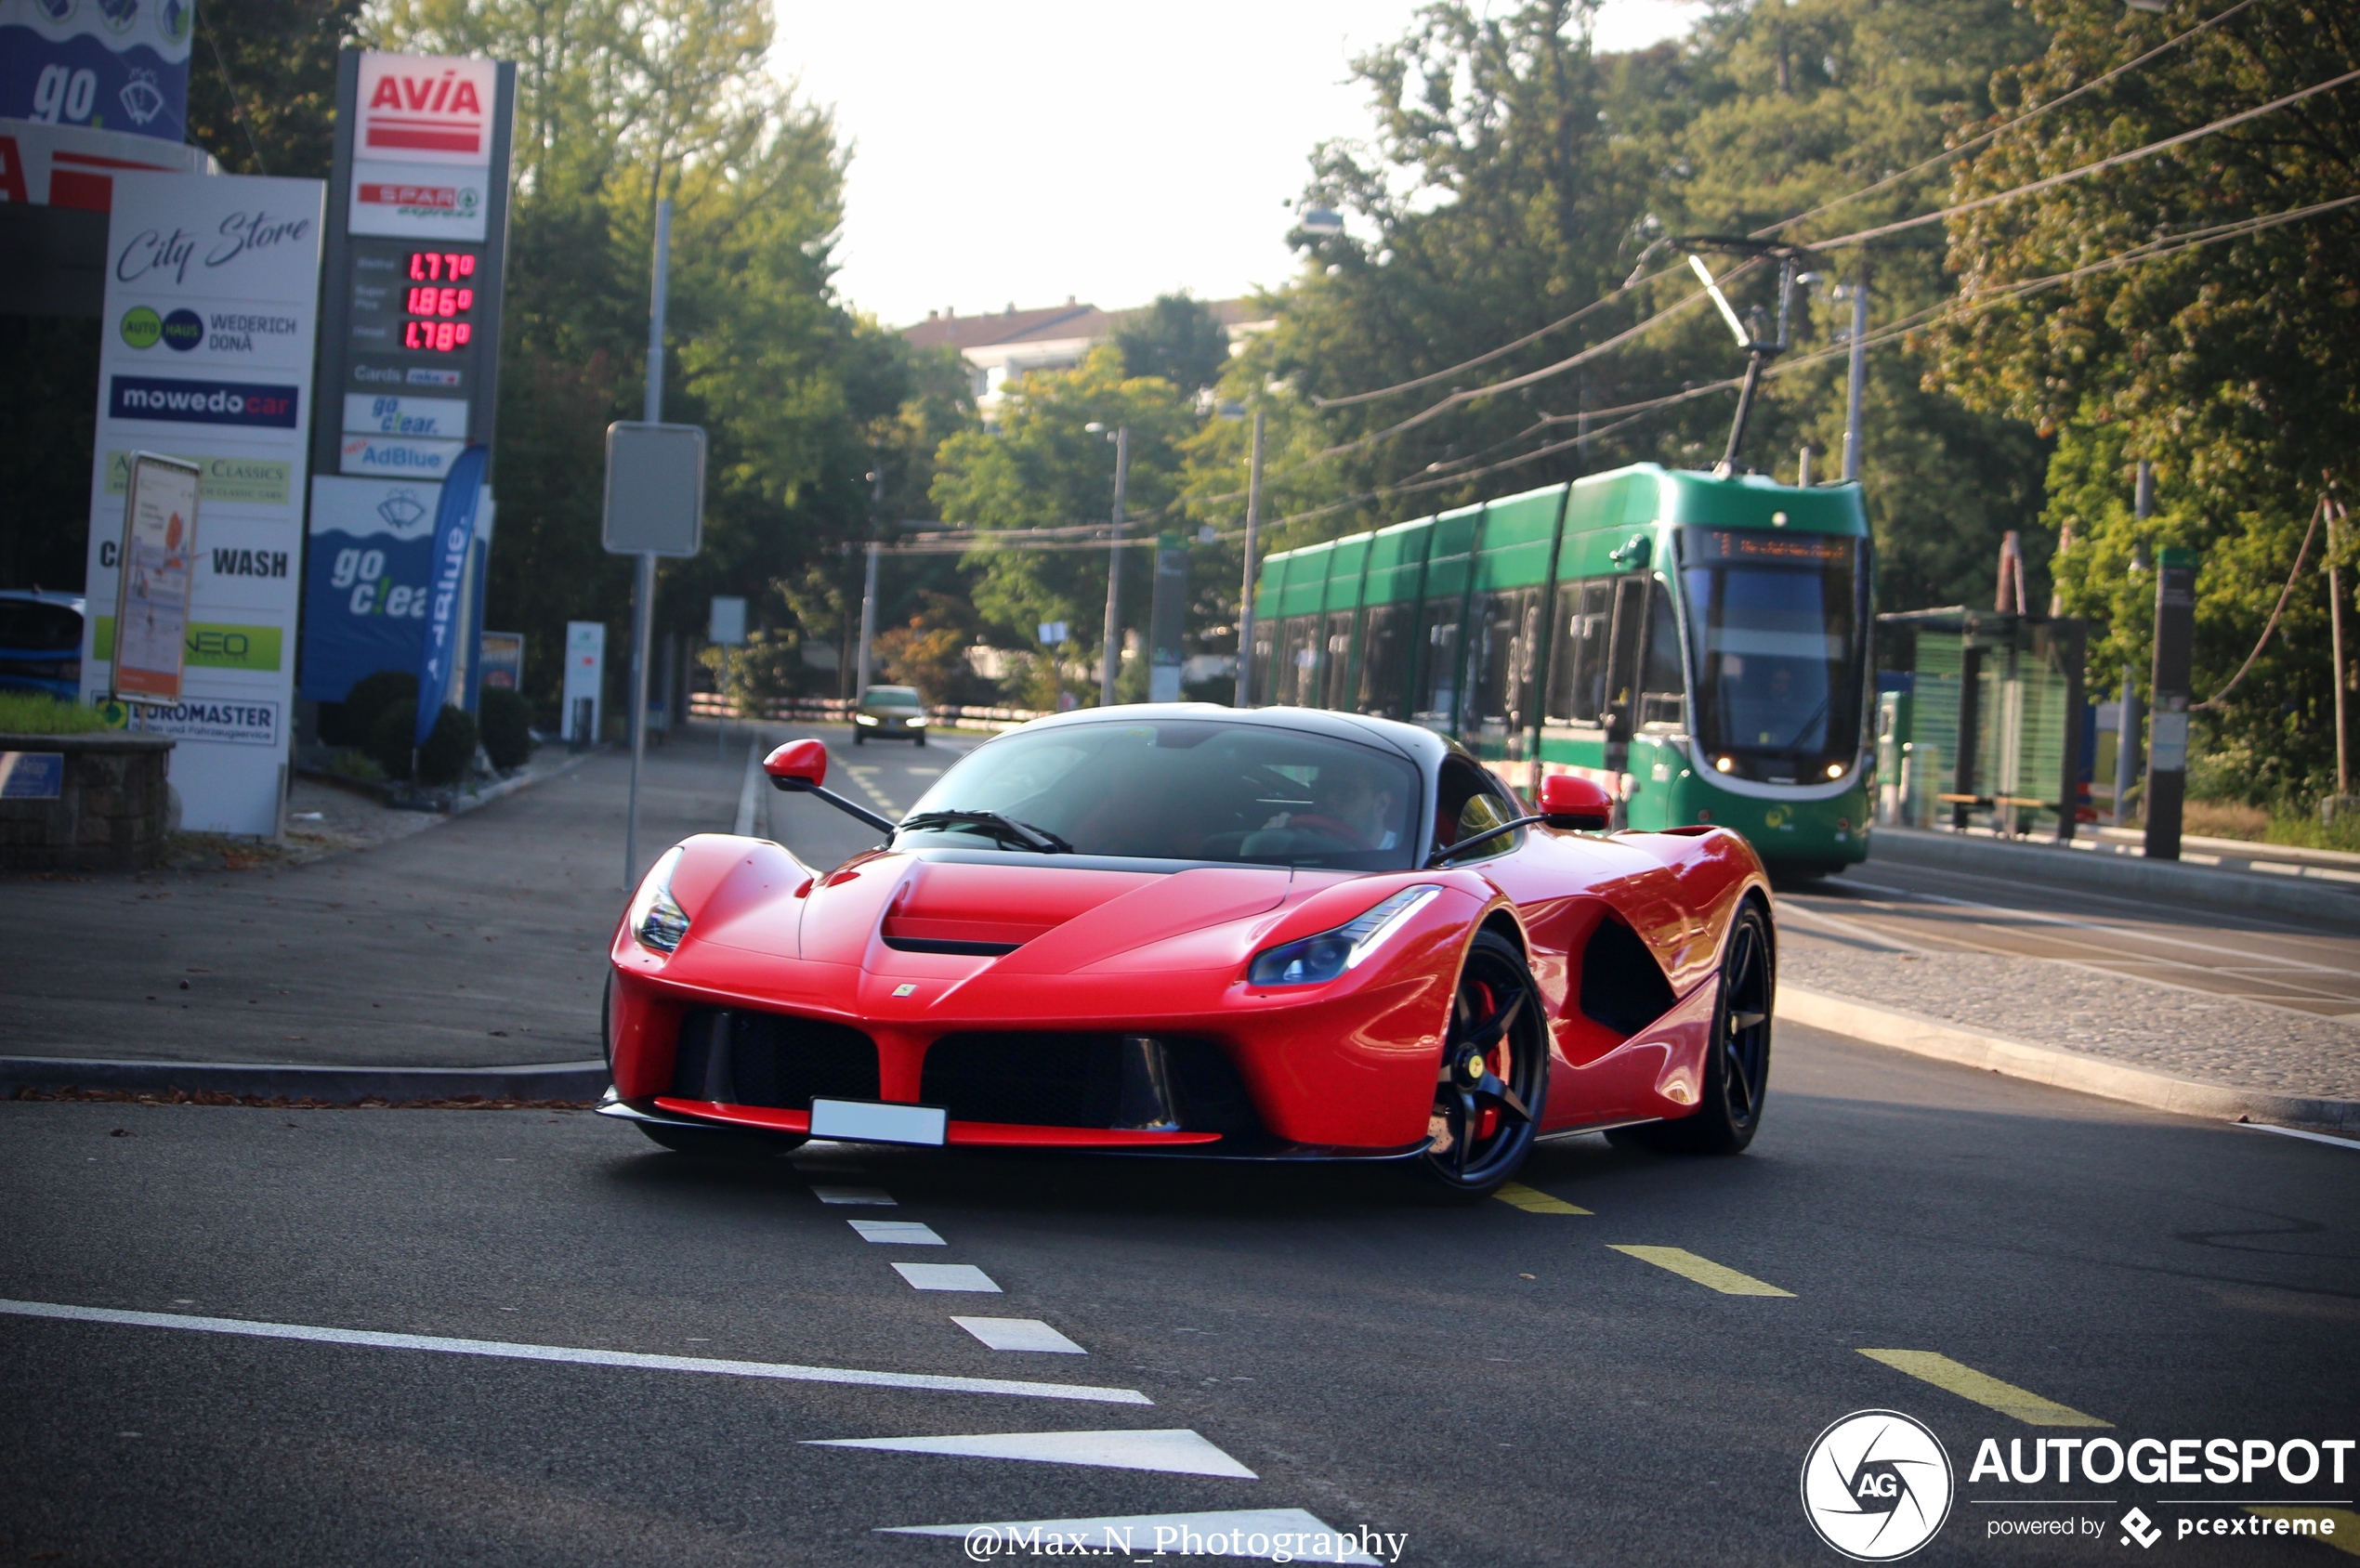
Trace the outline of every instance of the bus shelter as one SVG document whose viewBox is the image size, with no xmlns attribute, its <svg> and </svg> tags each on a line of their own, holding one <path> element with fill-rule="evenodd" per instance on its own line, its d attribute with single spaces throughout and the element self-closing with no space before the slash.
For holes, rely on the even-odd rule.
<svg viewBox="0 0 2360 1568">
<path fill-rule="evenodd" d="M 1983 828 L 2007 837 L 2052 836 L 2061 842 L 2074 837 L 2088 765 L 2084 695 L 2085 621 L 1952 608 L 1878 615 L 1876 623 L 1881 697 L 1878 723 L 1880 817 L 1891 824 L 1917 827 Z"/>
</svg>

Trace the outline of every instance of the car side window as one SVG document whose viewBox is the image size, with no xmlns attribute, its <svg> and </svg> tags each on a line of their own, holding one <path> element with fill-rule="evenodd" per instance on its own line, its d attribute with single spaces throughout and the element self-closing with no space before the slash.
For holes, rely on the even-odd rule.
<svg viewBox="0 0 2360 1568">
<path fill-rule="evenodd" d="M 1455 754 L 1445 758 L 1440 770 L 1436 835 L 1437 848 L 1444 848 L 1515 818 L 1520 813 L 1494 779 L 1479 765 L 1465 757 Z M 1469 852 L 1462 864 L 1514 850 L 1524 835 L 1511 832 Z"/>
</svg>

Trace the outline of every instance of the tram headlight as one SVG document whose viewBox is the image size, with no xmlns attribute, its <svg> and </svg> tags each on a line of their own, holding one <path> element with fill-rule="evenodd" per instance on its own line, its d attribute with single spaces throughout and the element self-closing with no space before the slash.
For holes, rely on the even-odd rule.
<svg viewBox="0 0 2360 1568">
<path fill-rule="evenodd" d="M 1726 754 L 1715 759 L 1713 765 L 1716 771 L 1722 774 L 1729 774 L 1734 769 L 1734 759 Z"/>
<path fill-rule="evenodd" d="M 1831 779 L 1841 778 L 1845 771 L 1842 763 L 1829 763 L 1826 769 L 1827 777 Z"/>
</svg>

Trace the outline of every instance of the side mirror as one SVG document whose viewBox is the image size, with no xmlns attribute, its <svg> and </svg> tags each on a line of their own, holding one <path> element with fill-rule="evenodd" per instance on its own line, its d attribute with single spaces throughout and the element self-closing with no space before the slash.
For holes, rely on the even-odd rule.
<svg viewBox="0 0 2360 1568">
<path fill-rule="evenodd" d="M 811 791 L 823 786 L 828 765 L 828 751 L 823 741 L 808 738 L 782 744 L 765 758 L 763 768 L 779 789 L 793 791 Z"/>
<path fill-rule="evenodd" d="M 1554 774 L 1542 778 L 1540 791 L 1540 812 L 1549 828 L 1564 830 L 1603 830 L 1608 827 L 1614 804 L 1606 791 L 1594 781 L 1571 774 Z"/>
</svg>

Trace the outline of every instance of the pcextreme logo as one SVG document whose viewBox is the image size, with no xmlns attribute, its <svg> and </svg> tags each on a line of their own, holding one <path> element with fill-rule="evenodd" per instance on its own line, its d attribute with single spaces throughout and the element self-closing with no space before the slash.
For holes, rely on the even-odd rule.
<svg viewBox="0 0 2360 1568">
<path fill-rule="evenodd" d="M 1934 1537 L 1949 1515 L 1955 1490 L 1954 1473 L 1946 1450 L 1934 1433 L 1920 1421 L 1899 1412 L 1871 1409 L 1852 1413 L 1830 1425 L 1810 1445 L 1802 1471 L 1801 1491 L 1805 1516 L 1823 1542 L 1844 1557 L 1862 1562 L 1887 1562 L 1909 1556 Z"/>
</svg>

